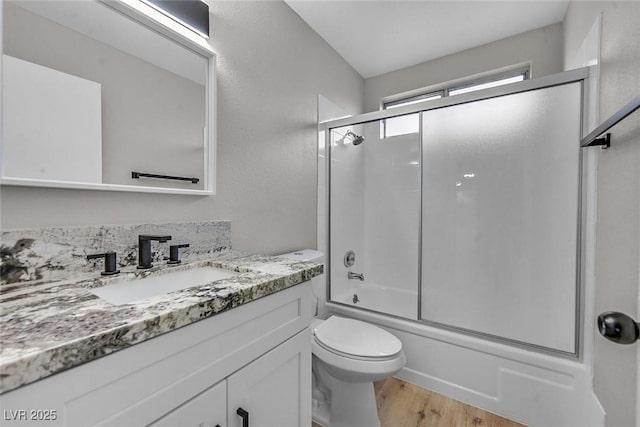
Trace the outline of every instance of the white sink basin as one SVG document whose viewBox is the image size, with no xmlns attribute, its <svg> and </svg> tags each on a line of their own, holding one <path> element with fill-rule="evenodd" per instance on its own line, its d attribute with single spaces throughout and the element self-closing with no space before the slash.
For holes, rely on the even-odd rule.
<svg viewBox="0 0 640 427">
<path fill-rule="evenodd" d="M 239 273 L 224 270 L 212 267 L 202 267 L 186 270 L 173 272 L 151 277 L 123 282 L 96 288 L 90 289 L 90 292 L 112 304 L 117 305 L 126 304 L 170 292 L 191 287 L 204 285 L 215 281 L 232 277 Z"/>
</svg>

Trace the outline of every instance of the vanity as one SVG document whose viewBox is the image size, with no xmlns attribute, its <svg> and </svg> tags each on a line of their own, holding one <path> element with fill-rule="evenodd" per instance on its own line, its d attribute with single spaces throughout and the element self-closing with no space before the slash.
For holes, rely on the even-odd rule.
<svg viewBox="0 0 640 427">
<path fill-rule="evenodd" d="M 149 425 L 158 426 L 302 426 L 311 424 L 311 341 L 309 326 L 312 317 L 310 278 L 322 273 L 322 266 L 288 260 L 227 252 L 210 259 L 193 262 L 180 267 L 184 271 L 193 268 L 213 267 L 236 273 L 232 277 L 126 304 L 113 305 L 92 294 L 91 290 L 114 280 L 128 280 L 140 272 L 125 272 L 125 278 L 90 278 L 41 283 L 3 293 L 0 299 L 3 345 L 0 361 L 2 376 L 2 425 L 103 426 Z M 172 271 L 173 267 L 163 267 L 144 275 L 150 277 Z"/>
</svg>

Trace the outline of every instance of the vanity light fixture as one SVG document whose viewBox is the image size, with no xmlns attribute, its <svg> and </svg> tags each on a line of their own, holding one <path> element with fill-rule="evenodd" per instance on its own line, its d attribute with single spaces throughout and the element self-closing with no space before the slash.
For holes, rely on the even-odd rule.
<svg viewBox="0 0 640 427">
<path fill-rule="evenodd" d="M 206 39 L 209 39 L 209 4 L 204 0 L 142 0 L 142 1 L 170 18 Z"/>
</svg>

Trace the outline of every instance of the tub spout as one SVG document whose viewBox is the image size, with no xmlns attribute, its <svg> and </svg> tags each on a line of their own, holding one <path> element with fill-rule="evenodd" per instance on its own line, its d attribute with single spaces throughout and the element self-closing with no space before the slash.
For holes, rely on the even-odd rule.
<svg viewBox="0 0 640 427">
<path fill-rule="evenodd" d="M 364 281 L 364 273 L 356 273 L 348 271 L 348 279 L 359 279 L 360 281 Z"/>
</svg>

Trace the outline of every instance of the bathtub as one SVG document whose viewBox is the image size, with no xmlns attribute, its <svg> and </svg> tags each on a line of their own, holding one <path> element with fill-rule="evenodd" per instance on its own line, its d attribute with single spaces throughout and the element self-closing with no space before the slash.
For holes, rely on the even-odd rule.
<svg viewBox="0 0 640 427">
<path fill-rule="evenodd" d="M 350 280 L 349 283 L 342 286 L 332 288 L 332 293 L 331 297 L 332 301 L 337 303 L 382 313 L 403 318 L 417 320 L 418 316 L 417 310 L 418 292 L 404 289 L 397 289 L 383 286 L 374 282 L 365 281 L 363 282 Z"/>
<path fill-rule="evenodd" d="M 398 337 L 402 341 L 407 360 L 406 367 L 395 376 L 425 388 L 527 425 L 550 426 L 605 426 L 604 410 L 591 389 L 592 377 L 589 367 L 578 359 L 571 359 L 531 351 L 506 344 L 437 327 L 415 320 L 400 319 L 411 304 L 416 305 L 417 294 L 362 284 L 357 284 L 349 287 L 326 303 L 328 313 L 363 320 L 381 327 Z M 395 312 L 393 316 L 378 312 L 382 310 L 388 311 L 392 305 Z M 352 299 L 355 293 L 361 302 L 354 303 Z"/>
</svg>

